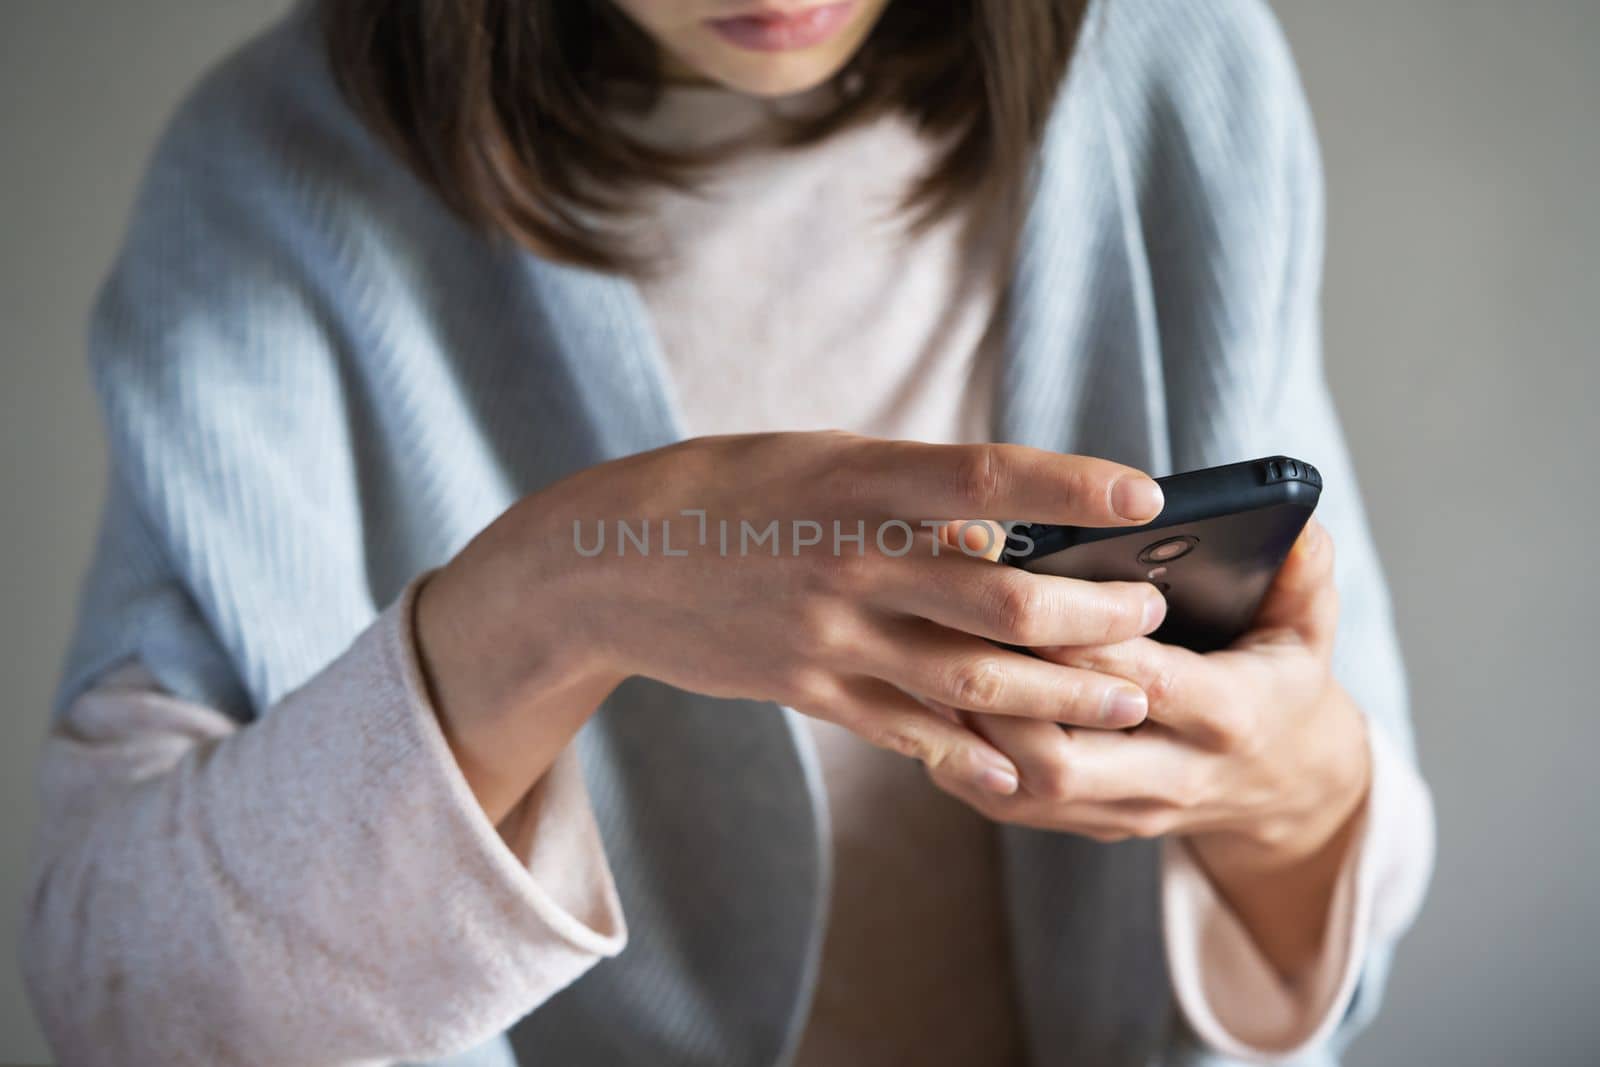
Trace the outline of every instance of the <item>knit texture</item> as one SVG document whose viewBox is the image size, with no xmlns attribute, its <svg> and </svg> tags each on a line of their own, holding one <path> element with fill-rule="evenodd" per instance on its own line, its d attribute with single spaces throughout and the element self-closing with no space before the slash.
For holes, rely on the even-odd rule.
<svg viewBox="0 0 1600 1067">
<path fill-rule="evenodd" d="M 55 803 L 36 844 L 49 890 L 30 909 L 23 957 L 40 1016 L 60 1062 L 70 1064 L 341 1065 L 386 1062 L 395 1049 L 426 1056 L 450 1055 L 506 1026 L 626 943 L 623 921 L 575 760 L 564 754 L 518 810 L 517 829 L 502 840 L 479 807 L 427 702 L 408 624 L 413 597 L 405 595 L 323 672 L 285 697 L 265 719 L 244 727 L 213 710 L 154 692 L 137 664 L 120 667 L 72 708 L 67 732 L 45 748 L 40 792 Z"/>
<path fill-rule="evenodd" d="M 280 710 L 279 700 L 340 654 L 418 572 L 443 561 L 515 499 L 579 468 L 678 439 L 682 430 L 640 295 L 629 281 L 551 264 L 470 231 L 441 207 L 350 114 L 332 84 L 304 10 L 211 74 L 176 116 L 153 161 L 125 247 L 97 305 L 90 349 L 113 461 L 103 527 L 58 701 L 63 707 L 110 665 L 137 656 L 170 691 L 245 720 Z M 1334 670 L 1374 722 L 1409 757 L 1404 686 L 1385 592 L 1321 370 L 1316 307 L 1322 241 L 1320 172 L 1310 122 L 1284 42 L 1255 0 L 1144 0 L 1097 6 L 1048 129 L 1016 266 L 995 417 L 1002 439 L 1107 456 L 1159 474 L 1277 452 L 1304 455 L 1326 475 L 1319 514 L 1336 541 L 1343 612 Z M 581 762 L 632 935 L 629 945 L 513 1027 L 502 1047 L 530 1063 L 766 1064 L 792 1049 L 813 981 L 827 880 L 827 821 L 809 738 L 785 709 L 710 700 L 637 679 L 620 689 L 580 737 Z M 1038 1063 L 1200 1062 L 1172 1009 L 1161 945 L 1155 848 L 1008 829 L 1003 838 L 1017 981 L 1031 1053 Z M 1329 1044 L 1301 1060 L 1324 1063 L 1376 1006 L 1389 948 L 1375 943 L 1350 1016 Z"/>
</svg>

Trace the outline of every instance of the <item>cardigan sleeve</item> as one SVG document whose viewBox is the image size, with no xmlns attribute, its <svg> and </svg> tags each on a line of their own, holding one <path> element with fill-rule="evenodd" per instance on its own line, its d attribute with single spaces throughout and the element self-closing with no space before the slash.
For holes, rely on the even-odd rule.
<svg viewBox="0 0 1600 1067">
<path fill-rule="evenodd" d="M 1327 1041 L 1347 1013 L 1371 946 L 1387 944 L 1412 921 L 1420 904 L 1432 853 L 1431 800 L 1419 775 L 1382 732 L 1370 732 L 1373 784 L 1354 839 L 1337 880 L 1318 959 L 1292 983 L 1283 981 L 1182 841 L 1163 842 L 1162 900 L 1167 953 L 1176 999 L 1201 1043 L 1234 1059 L 1257 1061 L 1291 1060 Z"/>
<path fill-rule="evenodd" d="M 1366 715 L 1376 769 L 1363 832 L 1335 903 L 1328 957 L 1319 973 L 1322 991 L 1302 989 L 1242 1012 L 1226 1003 L 1207 949 L 1167 929 L 1170 970 L 1190 1033 L 1174 1032 L 1178 1045 L 1198 1037 L 1211 1053 L 1223 1058 L 1322 1061 L 1342 1049 L 1374 1018 L 1396 946 L 1416 914 L 1431 871 L 1434 843 L 1433 807 L 1416 761 L 1403 664 L 1388 590 L 1326 374 L 1321 341 L 1320 304 L 1324 242 L 1324 188 L 1316 132 L 1290 49 L 1267 5 L 1255 0 L 1152 0 L 1148 3 L 1101 5 L 1105 31 L 1094 40 L 1106 59 L 1112 106 L 1130 149 L 1131 177 L 1151 285 L 1154 334 L 1159 336 L 1174 470 L 1282 453 L 1316 464 L 1325 481 L 1316 516 L 1331 534 L 1341 611 L 1332 664 L 1334 675 Z M 1167 902 L 1189 910 L 1213 949 L 1227 942 L 1239 967 L 1248 966 L 1253 946 L 1214 936 L 1233 918 L 1181 892 Z M 1168 890 L 1182 882 L 1182 857 L 1169 852 Z"/>
<path fill-rule="evenodd" d="M 1324 990 L 1299 990 L 1303 1007 L 1320 998 L 1329 1017 L 1299 1036 L 1280 1031 L 1288 1046 L 1302 1036 L 1300 1047 L 1256 1048 L 1255 1054 L 1276 1060 L 1320 1049 L 1338 1053 L 1372 1020 L 1379 1006 L 1396 945 L 1417 914 L 1432 870 L 1434 825 L 1430 795 L 1417 767 L 1404 670 L 1388 591 L 1357 484 L 1357 477 L 1325 376 L 1321 337 L 1320 305 L 1324 239 L 1324 188 L 1314 124 L 1288 48 L 1269 16 L 1261 16 L 1258 43 L 1270 87 L 1249 105 L 1272 117 L 1259 125 L 1269 132 L 1255 161 L 1265 163 L 1253 206 L 1273 235 L 1275 255 L 1264 261 L 1267 302 L 1256 357 L 1263 372 L 1254 378 L 1248 409 L 1236 413 L 1249 421 L 1256 454 L 1281 452 L 1316 464 L 1325 481 L 1316 516 L 1331 534 L 1341 611 L 1333 656 L 1332 672 L 1366 715 L 1376 768 L 1361 841 L 1334 904 L 1329 926 L 1346 938 L 1328 949 L 1347 955 L 1342 966 L 1323 969 Z M 1229 1027 L 1234 1038 L 1245 1038 L 1253 1027 L 1271 1030 L 1265 1006 L 1255 1018 Z"/>
<path fill-rule="evenodd" d="M 1366 715 L 1374 749 L 1388 758 L 1389 784 L 1406 783 L 1387 794 L 1388 804 L 1371 803 L 1368 814 L 1387 823 L 1367 830 L 1403 844 L 1400 852 L 1388 857 L 1388 874 L 1380 878 L 1374 870 L 1366 884 L 1389 900 L 1369 900 L 1368 918 L 1388 916 L 1365 931 L 1365 947 L 1341 1022 L 1327 1036 L 1332 1049 L 1343 1049 L 1376 1015 L 1396 945 L 1418 912 L 1432 869 L 1434 826 L 1430 797 L 1417 766 L 1407 687 L 1389 595 L 1358 489 L 1356 475 L 1324 375 L 1319 314 L 1323 235 L 1323 197 L 1320 165 L 1310 115 L 1296 81 L 1293 87 L 1286 157 L 1290 225 L 1284 276 L 1277 378 L 1263 394 L 1262 426 L 1277 450 L 1312 461 L 1323 474 L 1324 487 L 1317 514 L 1332 536 L 1341 613 L 1333 654 L 1333 673 Z"/>
<path fill-rule="evenodd" d="M 625 943 L 622 912 L 574 753 L 569 750 L 499 829 L 489 823 L 455 764 L 421 685 L 409 628 L 410 590 L 334 662 L 248 726 L 210 708 L 169 695 L 137 664 L 122 665 L 71 704 L 46 743 L 41 770 L 42 810 L 23 947 L 25 974 L 38 1014 L 58 1056 L 70 1063 L 346 1064 L 430 1059 L 463 1051 L 495 1036 Z"/>
</svg>

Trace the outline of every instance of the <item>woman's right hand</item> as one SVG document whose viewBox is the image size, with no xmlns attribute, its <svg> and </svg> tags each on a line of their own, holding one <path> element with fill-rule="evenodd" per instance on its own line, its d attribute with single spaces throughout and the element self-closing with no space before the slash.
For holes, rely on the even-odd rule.
<svg viewBox="0 0 1600 1067">
<path fill-rule="evenodd" d="M 1161 510 L 1160 490 L 1145 474 L 1113 462 L 1007 445 L 936 446 L 828 432 L 700 438 L 589 468 L 517 503 L 423 585 L 415 608 L 419 652 L 441 724 L 480 802 L 498 820 L 542 775 L 589 714 L 620 681 L 636 674 L 709 695 L 770 700 L 845 726 L 868 740 L 997 794 L 1018 789 L 1017 768 L 978 734 L 928 709 L 928 704 L 1101 728 L 1133 726 L 1146 714 L 1145 694 L 1122 679 L 1036 659 L 998 646 L 1102 645 L 1149 633 L 1164 618 L 1165 602 L 1149 583 L 1094 583 L 1026 573 L 954 547 L 935 520 L 968 517 L 1111 526 L 1146 523 Z M 648 549 L 618 539 L 619 519 L 637 533 L 648 523 Z M 775 523 L 778 542 L 755 540 Z M 604 549 L 592 554 L 603 525 Z"/>
</svg>

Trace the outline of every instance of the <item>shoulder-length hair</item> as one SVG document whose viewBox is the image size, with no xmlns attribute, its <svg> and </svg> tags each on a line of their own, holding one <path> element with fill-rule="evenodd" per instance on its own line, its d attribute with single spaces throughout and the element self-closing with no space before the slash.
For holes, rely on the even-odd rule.
<svg viewBox="0 0 1600 1067">
<path fill-rule="evenodd" d="M 657 46 L 609 0 L 322 0 L 323 29 L 334 76 L 355 110 L 456 213 L 486 231 L 506 235 L 544 257 L 602 270 L 626 270 L 643 266 L 623 237 L 637 191 L 652 183 L 688 188 L 705 158 L 645 144 L 619 121 L 619 101 L 645 107 L 661 86 Z M 825 113 L 793 126 L 783 139 L 794 146 L 812 143 L 845 126 L 896 109 L 942 147 L 906 199 L 914 224 L 925 223 L 977 196 L 1011 204 L 1026 181 L 1040 136 L 1068 66 L 1089 0 L 891 0 L 867 41 L 837 78 L 846 90 Z"/>
</svg>

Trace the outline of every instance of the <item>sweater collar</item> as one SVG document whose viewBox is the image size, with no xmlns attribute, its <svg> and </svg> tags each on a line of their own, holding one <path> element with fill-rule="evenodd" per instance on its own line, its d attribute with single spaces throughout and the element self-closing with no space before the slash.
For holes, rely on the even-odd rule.
<svg viewBox="0 0 1600 1067">
<path fill-rule="evenodd" d="M 996 392 L 995 439 L 1066 452 L 1089 452 L 1165 474 L 1170 463 L 1159 343 L 1134 183 L 1121 131 L 1094 78 L 1094 64 L 1086 57 L 1075 68 L 1062 97 L 1073 106 L 1058 106 L 1044 136 L 1033 190 L 1018 245 L 1007 302 L 1007 338 Z M 598 461 L 670 444 L 688 435 L 639 287 L 629 278 L 528 258 L 528 266 L 543 301 L 558 358 L 570 361 L 578 394 L 600 436 Z M 583 364 L 603 357 L 620 364 L 616 374 L 584 373 Z M 1098 403 L 1112 383 L 1117 391 L 1143 394 L 1135 403 Z M 1118 411 L 1116 421 L 1096 419 L 1096 409 Z"/>
</svg>

